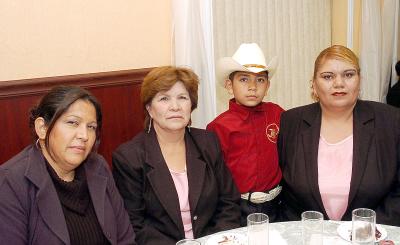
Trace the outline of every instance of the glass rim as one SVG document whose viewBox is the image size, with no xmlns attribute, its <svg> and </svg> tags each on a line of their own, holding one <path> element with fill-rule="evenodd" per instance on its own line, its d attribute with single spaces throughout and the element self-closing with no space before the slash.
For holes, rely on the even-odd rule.
<svg viewBox="0 0 400 245">
<path fill-rule="evenodd" d="M 366 208 L 357 208 L 352 211 L 352 215 L 357 217 L 364 218 L 376 217 L 376 212 L 374 210 Z M 366 215 L 357 214 L 357 212 L 366 212 L 362 214 L 368 214 Z"/>
<path fill-rule="evenodd" d="M 189 238 L 184 238 L 186 239 L 182 239 L 176 242 L 176 244 L 178 244 L 182 242 L 194 242 L 200 244 L 202 244 L 200 242 L 195 239 Z"/>
<path fill-rule="evenodd" d="M 247 222 L 251 222 L 253 224 L 262 224 L 268 222 L 269 222 L 269 216 L 267 214 L 263 213 L 252 213 L 248 215 L 246 219 L 247 219 Z M 257 217 L 258 216 L 262 217 L 261 220 L 250 220 L 249 218 L 253 217 Z"/>
<path fill-rule="evenodd" d="M 307 210 L 309 211 L 305 211 L 301 213 L 301 217 L 302 219 L 305 218 L 308 220 L 319 220 L 324 219 L 324 215 L 320 212 L 319 211 Z M 305 217 L 306 214 L 313 214 L 316 216 L 314 217 Z"/>
</svg>

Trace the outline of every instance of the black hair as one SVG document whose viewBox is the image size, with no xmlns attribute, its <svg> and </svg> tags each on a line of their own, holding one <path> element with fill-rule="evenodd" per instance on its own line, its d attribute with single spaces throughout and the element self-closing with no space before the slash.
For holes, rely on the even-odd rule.
<svg viewBox="0 0 400 245">
<path fill-rule="evenodd" d="M 90 102 L 94 106 L 96 113 L 97 128 L 96 131 L 96 141 L 94 149 L 99 145 L 100 141 L 100 134 L 102 123 L 102 115 L 100 103 L 98 101 L 90 92 L 84 89 L 77 86 L 57 86 L 50 90 L 40 101 L 38 105 L 32 108 L 30 112 L 29 125 L 31 129 L 32 133 L 33 140 L 36 141 L 38 137 L 35 130 L 35 120 L 40 117 L 44 119 L 44 122 L 47 128 L 45 140 L 45 146 L 48 151 L 49 144 L 49 136 L 57 120 L 60 118 L 63 113 L 65 113 L 74 102 L 81 99 Z"/>
</svg>

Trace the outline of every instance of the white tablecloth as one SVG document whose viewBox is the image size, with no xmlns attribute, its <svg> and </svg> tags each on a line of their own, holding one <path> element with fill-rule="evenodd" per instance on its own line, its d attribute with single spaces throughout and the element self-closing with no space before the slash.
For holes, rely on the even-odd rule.
<svg viewBox="0 0 400 245">
<path fill-rule="evenodd" d="M 292 222 L 285 222 L 273 223 L 269 224 L 269 245 L 301 245 L 301 228 L 302 226 L 300 221 L 294 221 Z M 337 232 L 337 227 L 343 222 L 329 221 L 324 221 L 324 235 L 323 233 L 324 245 L 347 245 L 352 244 L 344 240 L 339 236 Z M 400 245 L 400 227 L 381 225 L 387 232 L 387 240 L 392 240 L 396 245 Z M 240 233 L 246 235 L 247 231 L 246 227 L 230 230 L 224 232 L 234 232 Z M 212 235 L 204 237 L 198 239 L 202 244 L 206 244 L 207 239 L 209 239 Z"/>
</svg>

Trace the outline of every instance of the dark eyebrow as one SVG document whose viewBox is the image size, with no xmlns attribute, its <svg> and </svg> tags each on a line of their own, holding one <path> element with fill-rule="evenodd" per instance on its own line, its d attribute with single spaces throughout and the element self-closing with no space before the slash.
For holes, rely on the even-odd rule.
<svg viewBox="0 0 400 245">
<path fill-rule="evenodd" d="M 83 118 L 77 115 L 71 114 L 66 114 L 64 115 L 65 119 L 69 120 L 67 119 L 71 119 L 71 117 L 75 119 L 77 119 L 81 121 L 83 120 Z M 89 124 L 94 123 L 98 124 L 97 123 L 97 120 L 89 122 Z"/>
<path fill-rule="evenodd" d="M 82 117 L 72 114 L 67 114 L 66 112 L 63 116 L 66 118 L 71 117 L 73 117 L 78 119 L 82 119 Z"/>
</svg>

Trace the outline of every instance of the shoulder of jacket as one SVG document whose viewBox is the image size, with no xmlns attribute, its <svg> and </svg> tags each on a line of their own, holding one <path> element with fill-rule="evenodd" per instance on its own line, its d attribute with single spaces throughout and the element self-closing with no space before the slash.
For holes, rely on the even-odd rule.
<svg viewBox="0 0 400 245">
<path fill-rule="evenodd" d="M 204 130 L 204 129 L 195 128 L 191 128 L 190 130 L 190 134 L 196 142 L 198 146 L 204 150 L 215 147 L 216 142 L 218 139 L 216 135 L 213 131 Z"/>
<path fill-rule="evenodd" d="M 133 151 L 131 150 L 134 149 L 139 148 L 136 146 L 143 146 L 144 142 L 145 134 L 147 133 L 143 132 L 141 132 L 135 136 L 128 141 L 125 142 L 118 146 L 114 151 L 114 153 L 117 152 Z"/>
<path fill-rule="evenodd" d="M 359 103 L 359 106 L 365 108 L 364 110 L 371 110 L 377 115 L 382 115 L 382 114 L 390 116 L 395 115 L 400 113 L 400 109 L 396 107 L 384 103 L 373 101 L 367 101 L 361 100 L 357 103 Z"/>
<path fill-rule="evenodd" d="M 216 136 L 214 132 L 203 129 L 195 128 L 190 128 L 190 134 L 197 139 L 202 139 L 206 137 L 207 138 Z"/>
<path fill-rule="evenodd" d="M 319 103 L 312 103 L 314 104 L 302 105 L 304 106 L 295 107 L 283 112 L 282 115 L 283 116 L 297 116 L 317 109 L 316 107 L 320 106 L 317 104 Z"/>
<path fill-rule="evenodd" d="M 33 145 L 27 147 L 16 155 L 0 166 L 0 171 L 4 172 L 3 174 L 7 173 L 7 175 L 11 178 L 19 178 L 17 179 L 23 178 L 28 167 L 30 159 L 30 149 L 35 146 L 31 146 Z"/>
</svg>

